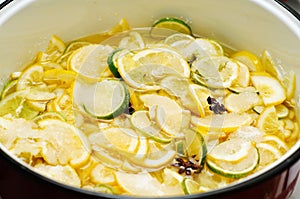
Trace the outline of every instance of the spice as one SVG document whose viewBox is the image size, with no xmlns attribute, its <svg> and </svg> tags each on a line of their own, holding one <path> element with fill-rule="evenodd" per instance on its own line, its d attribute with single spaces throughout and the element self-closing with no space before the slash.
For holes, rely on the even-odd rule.
<svg viewBox="0 0 300 199">
<path fill-rule="evenodd" d="M 124 113 L 131 115 L 135 112 L 135 109 L 133 108 L 131 103 L 130 102 L 127 108 L 128 109 L 125 109 Z"/>
<path fill-rule="evenodd" d="M 190 158 L 185 160 L 186 159 L 180 158 L 176 158 L 175 160 L 176 162 L 171 165 L 177 167 L 178 167 L 178 172 L 179 174 L 183 174 L 185 173 L 187 175 L 197 174 L 201 172 L 202 167 L 199 163 L 199 160 L 196 160 L 194 155 Z"/>
<path fill-rule="evenodd" d="M 208 104 L 210 105 L 209 108 L 212 111 L 216 114 L 221 114 L 225 112 L 226 110 L 224 105 L 214 98 L 209 96 L 207 99 Z"/>
</svg>

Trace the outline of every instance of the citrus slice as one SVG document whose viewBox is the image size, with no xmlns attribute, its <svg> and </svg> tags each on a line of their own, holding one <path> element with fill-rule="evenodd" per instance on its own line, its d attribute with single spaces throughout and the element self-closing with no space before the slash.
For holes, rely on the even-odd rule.
<svg viewBox="0 0 300 199">
<path fill-rule="evenodd" d="M 239 161 L 237 162 L 231 162 L 220 160 L 215 160 L 207 159 L 206 163 L 207 163 L 208 168 L 212 171 L 220 175 L 230 178 L 234 178 L 236 179 L 244 177 L 251 173 L 258 166 L 260 158 L 260 155 L 258 150 L 256 147 L 252 146 L 249 150 L 247 156 Z"/>
<path fill-rule="evenodd" d="M 156 121 L 163 131 L 167 133 L 168 135 L 173 136 L 174 136 L 180 133 L 181 128 L 182 124 L 182 109 L 177 102 L 167 97 L 158 95 L 156 94 L 145 94 L 140 96 L 140 99 L 143 101 L 144 105 L 150 109 L 151 107 L 156 106 L 155 116 Z"/>
<path fill-rule="evenodd" d="M 146 137 L 151 139 L 157 142 L 162 143 L 170 143 L 172 139 L 164 135 L 161 131 L 162 130 L 153 124 L 155 123 L 150 120 L 149 112 L 147 111 L 139 110 L 141 111 L 136 111 L 131 115 L 130 119 L 133 126 Z"/>
<path fill-rule="evenodd" d="M 239 51 L 231 55 L 232 58 L 239 61 L 247 66 L 250 72 L 256 72 L 263 71 L 263 68 L 261 62 L 257 56 L 252 53 L 248 51 L 242 50 L 243 51 Z"/>
<path fill-rule="evenodd" d="M 294 98 L 296 89 L 296 75 L 294 71 L 289 71 L 284 78 L 283 83 L 284 87 L 285 87 L 287 99 L 290 100 L 293 98 Z"/>
<path fill-rule="evenodd" d="M 42 140 L 46 143 L 42 151 L 42 157 L 50 164 L 56 165 L 59 164 L 64 165 L 69 164 L 73 167 L 79 167 L 86 163 L 89 160 L 91 151 L 89 142 L 83 133 L 76 128 L 74 126 L 60 120 L 54 119 L 47 119 L 41 120 L 38 124 L 40 128 L 40 132 L 42 136 Z"/>
<path fill-rule="evenodd" d="M 223 56 L 223 49 L 221 45 L 215 41 L 213 40 L 202 38 L 197 38 L 188 43 L 186 41 L 185 44 L 177 47 L 181 47 L 180 49 L 178 48 L 176 49 L 190 62 L 196 61 L 194 60 L 199 59 L 206 57 L 213 56 Z"/>
<path fill-rule="evenodd" d="M 207 154 L 207 149 L 206 144 L 204 140 L 204 138 L 201 133 L 192 129 L 184 129 L 183 132 L 185 139 L 185 149 L 189 157 L 194 157 L 194 159 L 199 160 L 199 164 L 203 166 L 205 162 Z"/>
<path fill-rule="evenodd" d="M 115 182 L 114 170 L 105 166 L 104 165 L 99 163 L 99 164 L 96 165 L 91 172 L 91 179 L 94 183 L 99 184 L 111 184 Z"/>
<path fill-rule="evenodd" d="M 284 105 L 282 104 L 278 104 L 280 105 L 276 105 L 275 107 L 278 118 L 281 119 L 287 117 L 289 113 L 289 109 Z"/>
<path fill-rule="evenodd" d="M 177 77 L 179 76 L 169 76 L 165 78 L 164 78 L 160 83 L 161 88 L 167 92 L 170 96 L 175 96 L 180 99 L 181 104 L 195 114 L 203 116 L 204 115 L 204 111 L 202 105 L 203 104 L 199 104 L 194 94 L 190 89 L 190 84 L 187 78 Z"/>
<path fill-rule="evenodd" d="M 210 95 L 211 97 L 211 91 L 205 87 L 195 84 L 190 84 L 189 87 L 192 94 L 195 98 L 197 102 L 198 107 L 200 114 L 201 117 L 205 117 L 207 111 L 209 111 L 209 104 L 207 103 L 207 99 Z"/>
<path fill-rule="evenodd" d="M 100 77 L 107 77 L 111 75 L 110 73 L 107 73 L 108 66 L 107 65 L 107 58 L 109 55 L 113 50 L 113 48 L 107 45 L 95 44 L 91 44 L 78 49 L 69 57 L 68 62 L 68 69 L 74 71 L 88 81 L 96 81 L 100 79 L 102 78 Z"/>
<path fill-rule="evenodd" d="M 47 83 L 48 84 L 57 84 L 59 87 L 66 88 L 70 87 L 71 85 L 75 80 L 77 75 L 75 72 L 67 70 L 61 69 L 50 69 L 52 70 L 48 70 L 43 73 L 43 81 Z"/>
<path fill-rule="evenodd" d="M 135 88 L 145 90 L 157 90 L 160 88 L 157 84 L 159 80 L 169 75 L 179 75 L 185 77 L 189 77 L 190 73 L 190 68 L 188 64 L 184 58 L 179 54 L 175 51 L 168 48 L 158 47 L 151 48 L 130 52 L 123 54 L 117 58 L 117 67 L 121 76 L 127 84 Z"/>
<path fill-rule="evenodd" d="M 162 196 L 163 192 L 161 188 L 161 183 L 160 185 L 159 181 L 154 178 L 148 173 L 142 173 L 136 174 L 121 172 L 115 172 L 116 179 L 119 186 L 127 192 L 128 194 L 136 196 L 144 196 L 142 197 L 148 196 L 152 196 L 150 197 L 157 196 Z"/>
<path fill-rule="evenodd" d="M 279 130 L 280 124 L 278 120 L 278 118 L 275 107 L 273 106 L 267 106 L 269 107 L 265 107 L 265 108 L 260 115 L 257 122 L 257 126 L 258 128 L 266 133 L 274 134 L 275 133 Z"/>
<path fill-rule="evenodd" d="M 192 63 L 191 71 L 199 75 L 202 80 L 203 78 L 203 82 L 209 87 L 216 88 L 226 88 L 230 87 L 234 80 L 237 78 L 238 74 L 238 65 L 225 56 L 212 56 L 208 57 L 205 57 L 197 60 Z"/>
<path fill-rule="evenodd" d="M 273 146 L 278 149 L 282 152 L 282 154 L 289 150 L 289 148 L 285 142 L 277 136 L 275 135 L 268 135 L 270 134 L 263 136 L 262 141 L 262 142 L 267 143 Z"/>
<path fill-rule="evenodd" d="M 264 69 L 267 72 L 277 79 L 280 79 L 278 80 L 283 81 L 285 75 L 285 71 L 284 70 L 273 58 L 270 52 L 266 50 L 264 50 L 261 56 L 261 62 Z"/>
<path fill-rule="evenodd" d="M 0 116 L 5 116 L 3 115 L 11 114 L 12 116 L 19 117 L 27 119 L 31 119 L 35 117 L 39 114 L 39 111 L 34 110 L 31 108 L 30 107 L 26 101 L 26 97 L 28 94 L 28 90 L 23 90 L 15 92 L 14 92 L 6 97 L 0 101 Z"/>
<path fill-rule="evenodd" d="M 128 34 L 128 36 L 123 37 L 119 43 L 119 48 L 121 49 L 125 49 L 132 50 L 145 48 L 145 43 L 142 37 L 138 32 L 134 31 L 130 31 Z"/>
<path fill-rule="evenodd" d="M 90 42 L 80 41 L 74 41 L 70 43 L 69 43 L 66 47 L 63 54 L 66 55 L 84 46 L 92 44 Z"/>
<path fill-rule="evenodd" d="M 286 98 L 286 94 L 284 89 L 280 83 L 279 82 L 279 81 L 272 77 L 260 75 L 252 75 L 251 77 L 251 81 L 252 83 L 259 93 L 259 94 L 262 98 L 266 106 L 273 105 L 281 104 Z"/>
<path fill-rule="evenodd" d="M 266 143 L 259 143 L 257 146 L 259 150 L 260 156 L 260 161 L 259 166 L 262 167 L 266 166 L 271 163 L 275 161 L 281 157 L 282 155 L 280 151 L 275 147 L 270 144 Z"/>
<path fill-rule="evenodd" d="M 123 113 L 128 106 L 130 98 L 128 89 L 124 83 L 118 80 L 110 79 L 105 79 L 105 80 L 93 84 L 79 85 L 75 87 L 74 99 L 78 104 L 83 106 L 85 111 L 94 117 L 101 119 L 111 119 Z M 83 98 L 86 96 L 92 96 L 89 98 Z"/>
<path fill-rule="evenodd" d="M 11 93 L 16 91 L 16 87 L 18 80 L 16 79 L 14 80 L 8 81 L 4 86 L 1 93 L 1 96 L 0 100 L 4 99 L 7 95 L 11 94 Z"/>
<path fill-rule="evenodd" d="M 197 116 L 192 116 L 191 121 L 191 123 L 197 127 L 198 129 L 206 131 L 220 131 L 231 132 L 237 130 L 239 127 L 252 124 L 253 118 L 248 114 L 228 113 L 227 114 L 217 115 L 209 115 L 203 118 L 195 117 Z"/>
<path fill-rule="evenodd" d="M 227 140 L 219 144 L 212 149 L 207 155 L 207 159 L 214 160 L 219 160 L 229 162 L 236 162 L 240 161 L 246 157 L 249 153 L 249 152 L 252 147 L 251 142 L 238 138 L 233 139 Z"/>
<path fill-rule="evenodd" d="M 260 99 L 258 94 L 256 93 L 256 89 L 252 88 L 254 87 L 249 87 L 249 89 L 242 91 L 240 91 L 237 95 L 236 93 L 232 93 L 226 96 L 224 102 L 224 104 L 227 110 L 231 112 L 234 112 L 241 113 L 249 110 L 259 103 Z"/>
<path fill-rule="evenodd" d="M 107 194 L 111 194 L 111 195 L 115 194 L 116 190 L 115 192 L 114 187 L 106 184 L 99 184 L 94 188 L 94 192 L 95 191 Z"/>
<path fill-rule="evenodd" d="M 187 23 L 180 19 L 171 17 L 168 17 L 160 19 L 156 21 L 155 21 L 152 27 L 155 28 L 164 28 L 169 29 L 182 33 L 190 35 L 192 34 L 192 32 L 191 28 Z"/>
<path fill-rule="evenodd" d="M 199 183 L 193 180 L 188 178 L 184 178 L 184 179 L 181 184 L 182 186 L 182 188 L 185 194 L 187 195 L 199 193 L 200 185 Z"/>
<path fill-rule="evenodd" d="M 129 153 L 134 154 L 136 153 L 139 145 L 139 138 L 135 131 L 131 129 L 127 128 L 112 127 L 103 130 L 103 133 L 105 137 L 108 141 L 111 144 L 118 150 L 121 152 Z"/>
<path fill-rule="evenodd" d="M 55 35 L 52 35 L 51 39 L 49 43 L 45 52 L 47 54 L 48 54 L 51 60 L 55 60 L 60 57 L 63 53 L 65 49 L 65 45 L 61 38 Z"/>
<path fill-rule="evenodd" d="M 77 187 L 81 187 L 81 181 L 75 170 L 70 166 L 68 165 L 64 166 L 58 165 L 54 165 L 56 166 L 42 164 L 38 164 L 34 166 L 34 170 L 39 173 L 51 179 L 53 179 L 61 183 Z"/>
<path fill-rule="evenodd" d="M 23 90 L 30 87 L 37 87 L 41 86 L 42 82 L 43 73 L 44 71 L 42 66 L 38 65 L 32 65 L 24 71 L 18 80 L 17 86 L 17 90 Z"/>
<path fill-rule="evenodd" d="M 115 50 L 111 53 L 110 54 L 108 57 L 107 62 L 108 65 L 110 70 L 114 76 L 114 77 L 119 78 L 121 77 L 120 72 L 119 74 L 117 66 L 116 61 L 116 57 L 118 57 L 117 54 L 120 53 L 124 53 L 124 50 L 123 52 L 119 52 L 123 50 L 121 49 L 117 49 Z"/>
<path fill-rule="evenodd" d="M 178 51 L 182 50 L 187 44 L 193 41 L 194 41 L 195 38 L 190 35 L 180 33 L 176 33 L 167 37 L 164 41 L 164 43 L 174 48 Z"/>
<path fill-rule="evenodd" d="M 38 117 L 33 118 L 33 121 L 37 123 L 40 121 L 48 119 L 58 119 L 56 120 L 66 121 L 65 117 L 61 114 L 58 112 L 53 112 L 49 111 L 51 112 L 46 112 L 42 114 L 37 116 Z"/>
<path fill-rule="evenodd" d="M 233 83 L 233 84 L 241 87 L 245 87 L 249 86 L 250 80 L 250 73 L 248 67 L 244 64 L 239 61 L 236 61 L 239 67 L 238 73 L 238 77 L 236 79 Z"/>
</svg>

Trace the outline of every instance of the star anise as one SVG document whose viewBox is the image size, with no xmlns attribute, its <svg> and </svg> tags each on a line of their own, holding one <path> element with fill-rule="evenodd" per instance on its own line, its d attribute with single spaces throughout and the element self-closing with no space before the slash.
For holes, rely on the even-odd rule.
<svg viewBox="0 0 300 199">
<path fill-rule="evenodd" d="M 197 160 L 196 161 L 195 156 L 190 157 L 192 158 L 187 159 L 179 158 L 175 158 L 175 160 L 176 162 L 171 165 L 177 167 L 178 167 L 178 173 L 181 174 L 185 173 L 186 175 L 199 174 L 203 166 L 201 164 L 200 166 L 199 160 Z"/>
<path fill-rule="evenodd" d="M 210 105 L 209 108 L 212 111 L 216 114 L 221 114 L 225 112 L 226 111 L 225 106 L 216 99 L 212 97 L 209 96 L 207 99 L 208 104 Z"/>
</svg>

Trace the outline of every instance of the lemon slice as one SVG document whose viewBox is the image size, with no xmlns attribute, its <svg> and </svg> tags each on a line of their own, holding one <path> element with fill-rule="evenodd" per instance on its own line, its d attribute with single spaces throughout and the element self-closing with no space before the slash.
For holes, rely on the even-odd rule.
<svg viewBox="0 0 300 199">
<path fill-rule="evenodd" d="M 275 135 L 268 135 L 270 134 L 263 136 L 262 141 L 262 142 L 267 143 L 273 146 L 278 149 L 283 153 L 284 153 L 289 150 L 289 148 L 285 142 L 277 136 Z"/>
<path fill-rule="evenodd" d="M 137 196 L 141 196 L 145 197 L 149 196 L 153 197 L 154 196 L 161 196 L 164 194 L 163 193 L 160 182 L 154 178 L 148 173 L 142 173 L 136 174 L 120 172 L 115 172 L 116 179 L 119 186 L 127 192 L 127 194 Z"/>
<path fill-rule="evenodd" d="M 48 70 L 43 73 L 43 81 L 47 83 L 48 84 L 57 84 L 59 87 L 66 88 L 70 87 L 71 85 L 75 80 L 77 75 L 75 72 L 67 70 L 61 69 L 50 69 L 52 70 Z"/>
<path fill-rule="evenodd" d="M 265 71 L 272 75 L 274 77 L 280 80 L 281 81 L 283 81 L 285 75 L 285 71 L 284 70 L 281 66 L 282 65 L 277 64 L 277 63 L 273 58 L 270 52 L 266 50 L 264 50 L 261 56 L 261 60 L 262 66 L 263 66 Z"/>
<path fill-rule="evenodd" d="M 296 75 L 294 71 L 289 71 L 285 77 L 284 76 L 283 84 L 285 87 L 287 99 L 290 100 L 293 98 L 294 98 L 296 89 Z"/>
<path fill-rule="evenodd" d="M 160 19 L 155 22 L 154 23 L 152 27 L 155 28 L 164 28 L 169 29 L 182 33 L 190 35 L 192 34 L 192 32 L 191 28 L 187 23 L 180 19 L 171 17 L 168 17 Z"/>
<path fill-rule="evenodd" d="M 169 76 L 165 78 L 160 82 L 160 84 L 161 88 L 167 92 L 170 96 L 175 96 L 180 99 L 181 104 L 195 114 L 198 115 L 204 116 L 204 111 L 202 105 L 197 99 L 198 98 L 190 89 L 190 84 L 187 78 L 184 78 L 176 76 Z"/>
<path fill-rule="evenodd" d="M 232 93 L 226 96 L 224 102 L 224 104 L 227 110 L 231 112 L 243 113 L 244 112 L 249 110 L 259 103 L 260 101 L 259 95 L 256 93 L 256 89 L 252 87 L 248 87 L 248 89 L 242 89 L 245 91 L 240 91 L 240 93 L 236 94 L 237 93 Z"/>
<path fill-rule="evenodd" d="M 42 140 L 46 143 L 42 151 L 42 155 L 47 163 L 55 165 L 60 164 L 62 165 L 69 164 L 73 167 L 79 167 L 86 163 L 89 160 L 91 151 L 89 142 L 83 133 L 73 126 L 67 123 L 60 120 L 54 119 L 48 119 L 44 120 L 40 120 L 38 124 L 41 129 L 40 132 L 43 138 Z"/>
<path fill-rule="evenodd" d="M 217 88 L 226 88 L 230 87 L 234 80 L 237 78 L 238 74 L 238 65 L 225 56 L 211 56 L 209 57 L 205 57 L 197 60 L 192 63 L 191 71 L 195 73 L 200 75 L 200 76 L 208 87 Z"/>
<path fill-rule="evenodd" d="M 178 51 L 179 51 L 186 47 L 187 44 L 195 40 L 194 37 L 191 36 L 186 34 L 179 33 L 175 33 L 167 37 L 164 41 L 164 43 L 174 48 Z"/>
<path fill-rule="evenodd" d="M 158 95 L 156 94 L 145 94 L 140 96 L 140 99 L 143 101 L 144 105 L 150 109 L 151 107 L 156 106 L 156 115 L 155 113 L 157 123 L 161 128 L 162 130 L 171 136 L 174 136 L 180 133 L 181 128 L 182 124 L 182 108 L 179 106 L 177 102 L 167 97 Z"/>
<path fill-rule="evenodd" d="M 289 109 L 284 105 L 282 104 L 278 104 L 280 105 L 276 105 L 275 107 L 278 118 L 281 119 L 287 117 L 289 113 Z"/>
<path fill-rule="evenodd" d="M 211 91 L 205 87 L 195 84 L 189 84 L 190 90 L 193 96 L 195 96 L 195 98 L 199 107 L 200 115 L 201 117 L 205 117 L 207 111 L 208 112 L 209 110 L 209 105 L 207 101 L 207 99 L 210 95 L 211 97 Z"/>
<path fill-rule="evenodd" d="M 239 67 L 238 73 L 238 77 L 236 79 L 233 83 L 233 84 L 241 87 L 245 87 L 249 86 L 250 80 L 250 73 L 248 67 L 244 64 L 239 61 L 236 61 Z"/>
<path fill-rule="evenodd" d="M 103 133 L 105 137 L 108 141 L 111 144 L 117 149 L 121 152 L 130 153 L 136 153 L 139 145 L 139 140 L 138 136 L 134 130 L 128 128 L 124 128 L 112 127 L 103 130 Z"/>
<path fill-rule="evenodd" d="M 247 141 L 237 138 L 229 140 L 228 140 L 221 143 L 214 147 L 207 155 L 207 159 L 214 160 L 220 160 L 230 162 L 236 162 L 240 161 L 246 157 L 248 155 L 251 148 L 252 147 L 251 142 Z"/>
<path fill-rule="evenodd" d="M 195 194 L 201 192 L 199 191 L 200 189 L 200 184 L 197 182 L 193 180 L 188 178 L 184 178 L 184 179 L 181 184 L 182 186 L 182 188 L 184 192 L 186 195 Z"/>
<path fill-rule="evenodd" d="M 107 58 L 109 55 L 113 50 L 113 48 L 107 45 L 95 44 L 91 44 L 78 49 L 69 57 L 68 62 L 68 69 L 74 71 L 88 81 L 96 81 L 102 78 L 103 77 L 107 77 L 111 75 L 110 71 L 108 69 L 107 62 Z"/>
<path fill-rule="evenodd" d="M 251 77 L 251 81 L 259 93 L 259 94 L 262 98 L 266 106 L 273 105 L 281 104 L 286 98 L 286 94 L 284 89 L 280 83 L 279 82 L 279 81 L 272 77 L 260 75 L 252 75 Z"/>
<path fill-rule="evenodd" d="M 49 55 L 49 59 L 51 60 L 55 60 L 59 58 L 63 53 L 65 49 L 65 44 L 58 36 L 54 35 L 53 34 L 49 43 L 45 52 L 45 53 Z"/>
<path fill-rule="evenodd" d="M 123 37 L 119 43 L 119 48 L 121 49 L 125 49 L 132 50 L 145 48 L 145 43 L 142 37 L 139 33 L 134 31 L 130 31 L 128 34 L 128 36 Z"/>
<path fill-rule="evenodd" d="M 58 165 L 54 165 L 56 166 L 42 164 L 38 164 L 34 166 L 34 170 L 39 173 L 51 179 L 53 179 L 61 183 L 77 187 L 81 187 L 81 181 L 75 170 L 70 166 L 68 165 L 64 166 Z"/>
<path fill-rule="evenodd" d="M 257 146 L 259 150 L 260 156 L 260 161 L 259 165 L 260 167 L 264 167 L 280 158 L 282 155 L 280 151 L 275 147 L 270 144 L 266 143 L 259 143 Z"/>
<path fill-rule="evenodd" d="M 269 106 L 264 109 L 260 115 L 257 122 L 257 126 L 258 128 L 266 133 L 274 134 L 275 133 L 279 130 L 280 125 L 276 111 L 275 107 L 273 106 Z"/>
<path fill-rule="evenodd" d="M 239 127 L 252 124 L 253 118 L 248 114 L 228 113 L 227 114 L 217 115 L 209 115 L 203 118 L 195 117 L 197 116 L 192 116 L 191 121 L 192 124 L 196 127 L 201 130 L 208 131 L 220 131 L 231 132 L 237 130 Z"/>
<path fill-rule="evenodd" d="M 248 51 L 242 50 L 243 51 L 239 51 L 231 55 L 232 58 L 239 61 L 247 66 L 250 72 L 256 72 L 263 71 L 263 67 L 261 63 L 261 62 L 257 56 L 252 53 Z"/>
<path fill-rule="evenodd" d="M 256 147 L 252 146 L 249 150 L 247 156 L 239 161 L 230 162 L 222 160 L 215 160 L 207 159 L 207 165 L 210 170 L 220 175 L 230 178 L 234 178 L 236 179 L 244 177 L 251 173 L 258 166 L 260 158 L 260 155 L 258 150 Z"/>
<path fill-rule="evenodd" d="M 44 70 L 42 66 L 38 65 L 32 65 L 24 71 L 18 80 L 17 86 L 17 90 L 23 90 L 27 88 L 33 87 L 33 88 L 37 87 L 37 88 L 41 86 L 43 84 L 42 81 L 43 74 Z"/>
<path fill-rule="evenodd" d="M 136 111 L 132 114 L 130 119 L 133 126 L 146 137 L 152 139 L 157 142 L 162 143 L 170 143 L 172 139 L 166 136 L 162 133 L 160 128 L 156 127 L 150 119 L 149 112 L 147 111 L 139 110 L 141 111 Z"/>
<path fill-rule="evenodd" d="M 57 112 L 50 112 L 52 111 L 48 112 L 50 111 L 44 113 L 40 115 L 39 115 L 32 120 L 37 123 L 40 121 L 48 119 L 55 119 L 63 121 L 66 121 L 66 119 L 61 113 Z"/>
<path fill-rule="evenodd" d="M 91 172 L 91 179 L 94 183 L 99 184 L 111 184 L 115 182 L 114 170 L 110 168 L 106 167 L 102 164 L 97 164 L 93 169 Z"/>
<path fill-rule="evenodd" d="M 85 111 L 94 117 L 101 119 L 111 119 L 116 117 L 123 113 L 128 106 L 130 98 L 128 89 L 124 83 L 118 80 L 112 79 L 106 79 L 102 81 L 92 84 L 84 84 L 78 81 L 78 84 L 75 85 L 74 92 L 74 100 L 79 106 L 83 106 Z M 87 96 L 92 96 L 88 98 L 84 98 Z"/>
<path fill-rule="evenodd" d="M 190 72 L 190 68 L 188 64 L 184 58 L 179 54 L 175 51 L 168 48 L 158 47 L 151 48 L 130 52 L 123 54 L 117 58 L 117 67 L 120 74 L 126 83 L 134 88 L 145 90 L 157 90 L 160 88 L 157 84 L 159 80 L 169 75 L 178 75 L 189 78 Z"/>
</svg>

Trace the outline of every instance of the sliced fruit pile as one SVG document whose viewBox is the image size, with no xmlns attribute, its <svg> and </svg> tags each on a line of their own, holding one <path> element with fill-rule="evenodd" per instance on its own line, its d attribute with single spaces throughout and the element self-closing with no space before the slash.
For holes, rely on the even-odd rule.
<svg viewBox="0 0 300 199">
<path fill-rule="evenodd" d="M 296 81 L 295 72 L 286 72 L 266 49 L 260 57 L 248 51 L 225 52 L 221 44 L 214 40 L 196 36 L 186 20 L 172 17 L 167 17 L 154 22 L 152 27 L 144 29 L 131 29 L 124 18 L 111 30 L 100 34 L 90 35 L 66 43 L 56 36 L 52 37 L 46 50 L 39 53 L 33 63 L 20 72 L 13 73 L 1 92 L 0 111 L 0 141 L 13 154 L 32 166 L 35 171 L 60 182 L 90 190 L 105 193 L 155 197 L 194 194 L 220 188 L 264 168 L 280 159 L 299 138 L 299 126 L 296 115 L 294 98 Z"/>
</svg>

